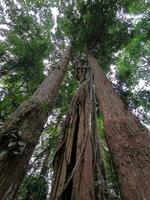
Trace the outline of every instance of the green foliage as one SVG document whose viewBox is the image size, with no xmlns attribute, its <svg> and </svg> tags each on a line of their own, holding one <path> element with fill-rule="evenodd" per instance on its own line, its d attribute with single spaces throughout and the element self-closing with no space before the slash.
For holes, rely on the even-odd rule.
<svg viewBox="0 0 150 200">
<path fill-rule="evenodd" d="M 149 39 L 150 41 L 149 31 L 149 27 L 150 23 L 149 18 L 144 16 L 135 26 L 132 32 L 132 37 L 118 57 L 118 63 L 117 61 L 118 70 L 121 80 L 122 80 L 127 83 L 125 84 L 132 85 L 133 83 L 137 84 L 137 81 L 135 80 L 139 79 L 141 69 L 146 70 L 148 69 L 148 65 L 150 64 L 149 60 L 150 50 L 150 44 Z"/>
<path fill-rule="evenodd" d="M 130 13 L 131 14 L 141 14 L 141 12 L 145 12 L 150 6 L 150 2 L 146 0 L 135 0 L 137 1 L 133 0 L 126 0 L 125 2 L 124 0 L 124 5 L 125 11 Z"/>
<path fill-rule="evenodd" d="M 121 199 L 120 188 L 118 182 L 117 174 L 115 170 L 115 168 L 112 162 L 112 160 L 110 156 L 109 152 L 105 152 L 103 156 L 103 160 L 106 176 L 108 183 L 108 187 L 110 191 L 111 197 L 112 200 L 119 200 Z"/>
<path fill-rule="evenodd" d="M 1 58 L 0 74 L 1 78 L 0 83 L 0 109 L 1 113 L 0 115 L 1 123 L 25 100 L 29 98 L 38 87 L 45 77 L 45 68 L 44 59 L 48 59 L 49 63 L 55 65 L 59 58 L 60 51 L 64 49 L 64 43 L 70 40 L 73 45 L 74 54 L 73 58 L 77 56 L 81 58 L 81 64 L 85 65 L 86 63 L 84 52 L 86 47 L 88 47 L 101 64 L 106 73 L 110 65 L 116 63 L 118 68 L 117 74 L 119 74 L 119 78 L 129 89 L 121 96 L 125 100 L 134 101 L 135 107 L 141 106 L 145 108 L 145 112 L 148 112 L 149 106 L 149 92 L 145 89 L 136 92 L 132 92 L 133 87 L 137 84 L 140 79 L 149 81 L 150 48 L 149 19 L 149 2 L 145 0 L 110 0 L 104 1 L 92 0 L 62 1 L 56 0 L 52 1 L 44 0 L 34 0 L 14 1 L 6 0 L 6 20 L 10 20 L 9 30 L 5 33 L 6 38 L 4 42 L 0 42 L 0 54 Z M 77 81 L 75 75 L 74 62 L 71 60 L 68 72 L 60 89 L 58 97 L 54 107 L 49 126 L 43 132 L 41 142 L 40 150 L 38 149 L 34 156 L 38 158 L 39 152 L 49 145 L 51 149 L 51 155 L 53 158 L 61 131 L 60 123 L 62 122 L 69 108 L 69 105 L 77 87 Z M 106 173 L 106 177 L 112 199 L 116 200 L 121 198 L 117 178 L 111 158 L 106 144 L 102 117 L 100 114 L 97 119 L 100 136 L 100 141 L 103 148 L 103 162 Z M 24 181 L 19 191 L 18 200 L 39 199 L 39 200 L 46 199 L 47 191 L 47 181 L 37 173 L 36 176 L 27 176 Z M 57 31 L 53 35 L 52 30 L 54 23 L 51 11 L 52 7 L 57 7 L 59 11 L 59 15 L 57 18 Z M 46 102 L 40 106 L 47 112 L 49 106 Z M 128 19 L 129 14 L 137 20 Z M 118 52 L 117 61 L 114 54 Z M 55 43 L 55 50 L 52 44 Z M 149 123 L 149 118 L 147 118 L 147 123 Z"/>
<path fill-rule="evenodd" d="M 99 136 L 101 141 L 104 142 L 105 140 L 104 127 L 102 114 L 98 111 L 97 116 L 97 123 L 99 132 Z"/>
<path fill-rule="evenodd" d="M 28 13 L 29 12 L 27 7 L 23 7 L 18 9 L 12 0 L 12 5 L 7 5 L 7 12 L 11 21 L 11 29 L 8 31 L 6 40 L 2 43 L 0 43 L 0 53 L 3 57 L 3 62 L 0 69 L 1 80 L 2 86 L 1 93 L 3 98 L 0 99 L 0 110 L 2 110 L 1 117 L 2 121 L 8 117 L 10 113 L 14 111 L 20 104 L 22 102 L 31 96 L 45 77 L 44 72 L 45 66 L 43 62 L 48 57 L 50 52 L 53 48 L 50 36 L 50 29 L 52 25 L 50 18 L 52 16 L 49 16 L 49 19 L 43 23 L 39 23 L 37 17 L 33 15 Z M 47 21 L 50 21 L 48 26 Z"/>
<path fill-rule="evenodd" d="M 6 49 L 5 51 L 5 46 L 1 41 L 0 43 L 0 57 L 2 57 L 5 53 Z"/>
<path fill-rule="evenodd" d="M 115 169 L 113 165 L 112 160 L 110 156 L 109 150 L 108 150 L 106 142 L 104 130 L 103 119 L 102 114 L 98 112 L 97 117 L 97 122 L 99 134 L 100 142 L 101 146 L 103 146 L 103 148 L 101 148 L 102 158 L 105 171 L 106 178 L 107 184 L 107 188 L 108 186 L 110 196 L 112 200 L 120 200 L 121 198 L 120 194 L 120 190 L 118 180 Z"/>
<path fill-rule="evenodd" d="M 17 196 L 17 200 L 46 200 L 46 198 L 48 190 L 47 182 L 45 180 L 42 176 L 27 176 L 24 180 L 20 188 Z"/>
<path fill-rule="evenodd" d="M 129 40 L 130 36 L 128 29 L 129 24 L 126 22 L 118 18 L 116 13 L 121 11 L 120 10 L 123 5 L 121 1 L 108 0 L 110 1 L 86 1 L 88 2 L 83 1 L 79 1 L 75 4 L 68 3 L 65 8 L 65 16 L 58 18 L 58 28 L 63 30 L 64 32 L 69 38 L 72 41 L 74 48 L 77 52 L 81 52 L 85 50 L 85 46 L 93 50 L 94 54 L 99 60 L 103 67 L 107 71 L 110 64 L 113 60 L 112 54 L 117 51 Z"/>
<path fill-rule="evenodd" d="M 56 113 L 57 112 L 59 113 L 58 118 L 60 118 L 60 119 L 65 116 L 68 110 L 69 110 L 69 106 L 74 95 L 77 87 L 77 81 L 74 75 L 74 70 L 70 68 L 73 66 L 69 66 L 69 70 L 66 74 L 63 82 L 60 88 L 58 96 L 56 100 L 56 101 L 55 105 L 54 110 L 56 109 Z"/>
<path fill-rule="evenodd" d="M 126 84 L 126 87 L 128 87 L 128 92 L 125 93 L 123 99 L 125 96 L 125 101 L 127 101 L 131 104 L 132 101 L 134 105 L 134 109 L 142 106 L 145 110 L 142 115 L 144 116 L 144 119 L 140 117 L 138 117 L 146 123 L 149 124 L 148 114 L 149 104 L 149 92 L 146 88 L 146 86 L 141 88 L 140 84 L 140 80 L 143 80 L 147 86 L 149 85 L 150 69 L 149 71 L 150 61 L 150 42 L 149 28 L 150 22 L 149 17 L 145 16 L 144 16 L 138 21 L 140 22 L 136 23 L 132 32 L 132 37 L 129 42 L 125 45 L 123 50 L 118 54 L 117 66 L 118 70 L 119 79 Z M 137 85 L 139 85 L 138 89 Z"/>
</svg>

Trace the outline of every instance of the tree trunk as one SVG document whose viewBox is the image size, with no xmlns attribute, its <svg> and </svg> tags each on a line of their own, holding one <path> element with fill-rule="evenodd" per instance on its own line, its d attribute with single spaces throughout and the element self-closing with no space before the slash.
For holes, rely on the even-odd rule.
<svg viewBox="0 0 150 200">
<path fill-rule="evenodd" d="M 0 135 L 0 199 L 4 200 L 8 199 L 11 200 L 15 199 L 15 196 L 19 186 L 26 172 L 28 165 L 30 159 L 33 153 L 34 149 L 37 144 L 39 140 L 40 134 L 43 129 L 44 125 L 45 124 L 49 113 L 52 107 L 65 73 L 67 64 L 68 64 L 71 52 L 71 47 L 68 47 L 65 52 L 57 67 L 43 82 L 37 90 L 29 100 L 21 105 L 12 115 L 8 121 L 4 125 L 1 130 Z"/>
<path fill-rule="evenodd" d="M 48 174 L 49 167 L 49 163 L 51 156 L 50 148 L 48 148 L 45 153 L 45 157 L 44 160 L 42 164 L 42 169 L 41 167 L 40 175 L 44 177 L 45 179 Z"/>
<path fill-rule="evenodd" d="M 95 59 L 87 49 L 87 54 L 88 60 L 92 70 L 94 77 L 94 81 L 96 89 L 96 92 L 100 108 L 103 114 L 105 132 L 106 134 L 106 139 L 115 165 L 117 170 L 119 180 L 121 187 L 123 199 L 128 200 L 150 200 L 150 137 L 149 131 L 139 121 L 132 113 L 126 110 L 122 101 L 117 93 L 113 89 L 112 85 L 106 77 L 102 69 Z"/>
<path fill-rule="evenodd" d="M 104 177 L 101 169 L 98 169 L 100 165 L 97 155 L 97 151 L 99 151 L 97 140 L 95 133 L 92 127 L 96 127 L 93 124 L 94 120 L 92 120 L 91 115 L 92 104 L 90 87 L 88 82 L 83 82 L 78 91 L 73 101 L 70 112 L 68 114 L 62 130 L 64 137 L 56 153 L 54 165 L 54 178 L 52 190 L 51 195 L 51 200 L 84 200 L 105 199 L 105 195 L 103 189 Z"/>
</svg>

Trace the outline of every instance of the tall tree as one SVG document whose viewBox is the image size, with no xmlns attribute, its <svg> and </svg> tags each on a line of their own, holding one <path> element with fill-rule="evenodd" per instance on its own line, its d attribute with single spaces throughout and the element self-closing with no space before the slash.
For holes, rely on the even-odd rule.
<svg viewBox="0 0 150 200">
<path fill-rule="evenodd" d="M 66 118 L 62 131 L 63 135 L 63 139 L 59 145 L 55 158 L 53 189 L 52 187 L 51 199 L 55 200 L 64 199 L 64 200 L 83 199 L 89 200 L 96 199 L 108 199 L 106 193 L 105 177 L 103 169 L 98 140 L 97 139 L 95 113 L 93 101 L 93 86 L 88 79 L 84 81 L 83 76 L 80 75 L 81 80 L 83 81 L 79 87 L 77 93 L 73 99 L 70 110 Z"/>
<path fill-rule="evenodd" d="M 56 68 L 43 82 L 30 99 L 26 102 L 21 105 L 12 115 L 9 120 L 5 123 L 1 129 L 0 136 L 0 150 L 1 154 L 0 159 L 1 159 L 0 166 L 0 199 L 14 199 L 18 188 L 24 176 L 27 169 L 28 163 L 31 157 L 35 147 L 37 144 L 42 130 L 47 119 L 49 113 L 52 108 L 53 104 L 58 92 L 60 86 L 63 80 L 67 65 L 69 61 L 71 52 L 71 48 L 69 45 L 66 50 Z"/>
<path fill-rule="evenodd" d="M 142 125 L 138 119 L 130 112 L 126 110 L 124 105 L 118 94 L 114 90 L 111 84 L 107 79 L 102 69 L 90 52 L 87 49 L 87 54 L 88 60 L 92 70 L 94 77 L 94 81 L 96 89 L 96 92 L 100 108 L 103 114 L 105 133 L 106 131 L 106 139 L 117 171 L 122 191 L 122 195 L 124 199 L 132 200 L 135 199 L 149 199 L 150 193 L 149 185 L 150 183 L 150 177 L 149 173 L 150 169 L 150 135 L 148 129 Z"/>
<path fill-rule="evenodd" d="M 119 180 L 122 187 L 123 195 L 124 199 L 129 199 L 147 198 L 149 190 L 146 191 L 149 180 L 149 176 L 145 185 L 142 191 L 141 187 L 144 181 L 141 171 L 143 170 L 144 177 L 148 174 L 149 166 L 148 155 L 143 153 L 149 153 L 149 149 L 145 149 L 149 143 L 149 137 L 146 133 L 146 129 L 141 126 L 136 118 L 124 108 L 122 102 L 115 93 L 105 76 L 109 69 L 109 65 L 115 63 L 117 55 L 122 57 L 118 62 L 120 66 L 119 70 L 122 86 L 126 81 L 126 86 L 136 74 L 137 70 L 136 66 L 141 64 L 146 59 L 146 63 L 149 64 L 148 50 L 149 44 L 149 20 L 149 13 L 147 8 L 150 3 L 146 0 L 109 0 L 105 1 L 93 0 L 64 1 L 32 0 L 21 1 L 17 0 L 3 0 L 5 3 L 4 9 L 0 8 L 0 12 L 4 10 L 4 14 L 1 18 L 6 20 L 7 26 L 11 28 L 6 40 L 7 45 L 0 43 L 0 55 L 2 55 L 2 67 L 0 67 L 0 72 L 2 72 L 2 95 L 0 109 L 2 108 L 2 122 L 24 100 L 31 96 L 42 80 L 45 71 L 43 61 L 46 57 L 45 63 L 51 64 L 52 58 L 57 57 L 54 61 L 56 63 L 60 54 L 60 49 L 64 49 L 64 42 L 70 40 L 75 51 L 69 66 L 73 68 L 68 71 L 68 76 L 66 76 L 52 114 L 49 119 L 48 124 L 51 120 L 59 123 L 64 117 L 64 113 L 67 109 L 66 103 L 69 103 L 70 97 L 74 92 L 74 78 L 77 78 L 80 83 L 79 92 L 71 109 L 62 130 L 64 137 L 56 153 L 55 160 L 54 180 L 52 192 L 52 199 L 109 199 L 105 186 L 105 174 L 102 167 L 101 160 L 105 161 L 106 174 L 108 172 L 106 164 L 106 156 L 98 150 L 98 140 L 95 122 L 95 106 L 97 102 L 91 98 L 92 90 L 88 85 L 90 81 L 87 79 L 84 84 L 82 82 L 85 78 L 85 70 L 87 70 L 87 59 L 84 53 L 85 46 L 89 48 L 103 68 L 101 71 L 96 64 L 94 73 L 96 90 L 101 104 L 99 104 L 103 113 L 108 145 L 119 175 Z M 38 134 L 43 127 L 63 76 L 63 72 L 59 69 L 52 70 L 53 76 L 45 81 L 37 92 L 16 111 L 4 126 L 0 138 L 1 163 L 0 166 L 0 186 L 2 186 L 2 191 L 0 194 L 3 199 L 14 198 L 17 188 L 20 183 L 31 155 L 40 135 Z M 57 19 L 57 31 L 52 30 L 51 9 L 56 9 L 56 6 L 59 12 Z M 116 192 L 117 197 L 112 195 L 113 192 L 109 186 L 110 199 L 120 199 L 120 192 Z M 49 49 L 51 42 L 55 45 L 55 49 L 49 55 Z M 134 185 L 140 192 L 140 194 L 136 194 Z M 36 192 L 34 198 L 42 198 Z M 102 149 L 108 152 L 107 145 L 104 148 L 101 144 Z M 140 24 L 134 21 L 143 18 Z M 53 148 L 51 143 L 51 150 L 54 152 L 56 141 Z M 47 131 L 43 131 L 43 136 L 46 136 Z M 14 185 L 17 181 L 17 187 L 13 190 Z M 41 196 L 46 199 L 46 192 Z M 13 173 L 9 171 L 12 166 Z M 132 71 L 133 61 L 135 65 Z M 127 89 L 122 87 L 123 92 Z M 130 77 L 130 72 L 134 73 Z M 119 83 L 117 88 L 121 88 Z M 39 150 L 37 147 L 35 154 Z M 129 168 L 133 173 L 129 172 Z M 56 72 L 61 71 L 61 74 Z"/>
</svg>

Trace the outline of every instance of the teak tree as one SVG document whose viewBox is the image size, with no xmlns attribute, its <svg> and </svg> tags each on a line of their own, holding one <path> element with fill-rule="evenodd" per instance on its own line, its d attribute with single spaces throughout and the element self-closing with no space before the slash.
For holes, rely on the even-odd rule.
<svg viewBox="0 0 150 200">
<path fill-rule="evenodd" d="M 48 115 L 51 110 L 55 100 L 60 86 L 63 80 L 64 75 L 70 58 L 71 52 L 71 48 L 72 47 L 68 46 L 59 63 L 57 67 L 43 82 L 28 101 L 24 103 L 17 109 L 3 126 L 0 133 L 0 168 L 0 199 L 14 199 L 17 191 L 26 172 L 28 165 L 30 159 L 33 153 L 34 149 L 37 144 L 39 140 L 40 134 L 44 127 L 45 122 L 46 123 Z"/>
<path fill-rule="evenodd" d="M 139 80 L 138 75 L 144 68 L 147 74 L 142 79 L 148 78 L 149 54 L 149 2 L 145 0 L 100 0 L 86 1 L 82 0 L 74 1 L 31 1 L 7 0 L 0 6 L 0 14 L 2 11 L 2 22 L 9 27 L 5 34 L 4 42 L 0 42 L 0 53 L 2 64 L 0 71 L 2 78 L 2 84 L 0 102 L 1 113 L 0 126 L 3 124 L 0 131 L 0 199 L 4 200 L 16 198 L 17 191 L 27 171 L 29 161 L 38 142 L 47 119 L 52 110 L 54 102 L 58 96 L 58 91 L 64 79 L 60 95 L 53 111 L 53 120 L 59 124 L 64 118 L 69 99 L 74 95 L 76 85 L 72 82 L 79 81 L 79 87 L 71 105 L 60 133 L 63 138 L 57 149 L 54 159 L 54 175 L 50 200 L 72 200 L 115 199 L 112 195 L 111 185 L 106 178 L 105 157 L 99 145 L 98 131 L 96 126 L 98 106 L 102 115 L 107 145 L 117 174 L 123 200 L 149 200 L 150 194 L 150 136 L 149 132 L 127 108 L 119 96 L 123 96 L 120 90 L 126 93 L 126 99 L 130 98 L 130 103 L 133 105 L 137 103 L 146 111 L 149 104 L 148 91 L 141 91 L 142 101 L 138 99 L 138 103 L 131 90 L 133 83 Z M 120 65 L 116 71 L 116 77 L 119 94 L 116 93 L 111 83 L 106 77 L 110 64 Z M 59 12 L 57 19 L 57 29 L 52 31 L 53 23 L 51 11 L 55 6 Z M 69 46 L 58 64 L 57 63 L 60 52 L 68 41 L 72 43 L 73 54 L 71 58 L 71 47 Z M 47 152 L 40 174 L 45 176 L 47 172 L 47 160 L 51 152 Z M 51 72 L 39 87 L 39 85 L 44 78 L 44 72 L 49 68 L 43 63 L 52 62 Z M 64 77 L 68 63 L 70 68 L 67 77 Z M 134 22 L 138 15 L 138 23 Z M 8 115 L 16 109 L 12 116 Z M 50 146 L 55 152 L 57 144 L 54 148 Z M 98 103 L 94 97 L 96 93 Z M 49 130 L 54 134 L 55 130 Z M 21 104 L 26 98 L 28 100 Z M 9 119 L 4 123 L 5 118 Z"/>
<path fill-rule="evenodd" d="M 142 125 L 138 119 L 130 112 L 125 108 L 124 104 L 117 93 L 114 90 L 110 82 L 106 77 L 102 69 L 90 52 L 87 49 L 87 55 L 89 63 L 94 76 L 94 81 L 99 105 L 103 115 L 106 138 L 113 160 L 115 164 L 121 186 L 123 199 L 133 200 L 134 199 L 148 199 L 150 195 L 149 185 L 150 183 L 150 177 L 149 173 L 150 169 L 150 135 L 148 129 Z"/>
</svg>

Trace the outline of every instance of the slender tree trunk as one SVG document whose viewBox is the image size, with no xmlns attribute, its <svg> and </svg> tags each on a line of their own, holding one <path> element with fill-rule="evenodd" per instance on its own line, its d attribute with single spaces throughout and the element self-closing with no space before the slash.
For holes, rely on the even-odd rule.
<svg viewBox="0 0 150 200">
<path fill-rule="evenodd" d="M 26 172 L 28 165 L 30 159 L 33 153 L 34 149 L 38 142 L 40 135 L 48 116 L 48 114 L 52 108 L 55 99 L 57 95 L 58 91 L 63 79 L 66 69 L 67 64 L 68 64 L 71 52 L 71 47 L 68 47 L 65 52 L 63 56 L 55 70 L 46 78 L 37 90 L 29 100 L 21 105 L 12 115 L 8 121 L 4 125 L 1 130 L 0 135 L 0 199 L 3 200 L 7 200 L 7 199 L 11 200 L 15 199 L 15 196 L 19 186 Z"/>
<path fill-rule="evenodd" d="M 102 69 L 95 59 L 87 49 L 87 54 L 88 60 L 92 70 L 94 77 L 94 81 L 96 89 L 96 92 L 100 108 L 103 114 L 104 124 L 107 142 L 114 162 L 118 173 L 118 176 L 121 187 L 123 199 L 128 200 L 150 200 L 150 137 L 149 131 L 145 128 L 133 114 L 125 109 L 124 105 L 118 94 L 114 91 L 112 85 L 106 77 Z"/>
<path fill-rule="evenodd" d="M 44 177 L 45 178 L 47 176 L 49 168 L 49 163 L 51 156 L 50 148 L 48 148 L 45 153 L 45 157 L 43 163 L 42 162 L 42 167 L 40 173 L 40 175 Z"/>
<path fill-rule="evenodd" d="M 87 81 L 82 83 L 75 97 L 71 106 L 71 109 L 68 114 L 62 130 L 64 137 L 56 153 L 54 165 L 54 178 L 52 190 L 51 195 L 51 200 L 92 200 L 97 199 L 95 200 L 105 199 L 105 193 L 103 189 L 104 178 L 102 170 L 98 169 L 101 164 L 98 159 L 101 159 L 96 156 L 99 150 L 95 131 L 92 127 L 94 127 L 95 119 L 91 117 L 92 113 L 91 114 L 92 104 L 91 95 L 89 83 Z"/>
</svg>

